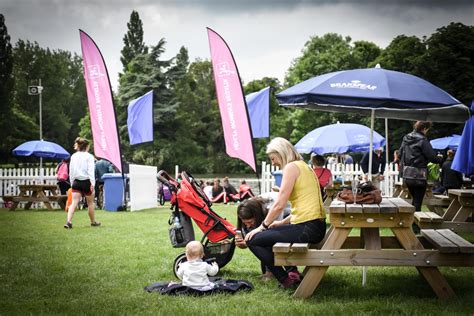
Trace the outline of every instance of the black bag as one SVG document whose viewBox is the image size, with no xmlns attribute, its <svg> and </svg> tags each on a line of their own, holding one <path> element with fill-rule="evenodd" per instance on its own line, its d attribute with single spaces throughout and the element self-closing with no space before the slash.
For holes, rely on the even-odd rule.
<svg viewBox="0 0 474 316">
<path fill-rule="evenodd" d="M 428 176 L 427 168 L 421 168 L 409 166 L 404 166 L 403 169 L 403 179 L 407 181 L 411 184 L 425 185 L 427 182 L 427 174 Z"/>
<path fill-rule="evenodd" d="M 169 236 L 171 245 L 175 248 L 185 247 L 188 242 L 195 240 L 194 231 L 192 224 L 191 218 L 182 212 L 178 211 L 177 213 L 173 212 L 169 220 L 170 227 L 169 228 Z"/>
</svg>

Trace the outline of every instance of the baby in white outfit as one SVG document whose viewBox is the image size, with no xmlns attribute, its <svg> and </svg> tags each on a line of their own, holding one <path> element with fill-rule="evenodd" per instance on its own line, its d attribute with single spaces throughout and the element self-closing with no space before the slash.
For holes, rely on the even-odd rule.
<svg viewBox="0 0 474 316">
<path fill-rule="evenodd" d="M 191 241 L 186 246 L 186 255 L 187 261 L 180 264 L 177 272 L 178 276 L 182 281 L 182 285 L 191 287 L 195 289 L 204 290 L 209 290 L 214 288 L 214 283 L 210 282 L 208 275 L 213 276 L 217 274 L 219 268 L 216 262 L 209 264 L 203 261 L 204 251 L 202 244 L 198 241 Z"/>
</svg>

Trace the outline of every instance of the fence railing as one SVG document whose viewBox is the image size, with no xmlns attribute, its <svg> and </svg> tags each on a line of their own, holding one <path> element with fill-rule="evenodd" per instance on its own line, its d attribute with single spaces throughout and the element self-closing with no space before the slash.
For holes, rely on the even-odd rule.
<svg viewBox="0 0 474 316">
<path fill-rule="evenodd" d="M 18 184 L 34 184 L 39 183 L 56 184 L 56 176 L 54 168 L 44 168 L 42 178 L 38 168 L 13 168 L 9 169 L 0 169 L 0 196 L 11 195 L 19 195 Z M 338 180 L 343 182 L 352 181 L 355 176 L 361 176 L 364 174 L 359 164 L 346 164 L 338 163 L 327 166 L 332 172 L 334 181 Z M 394 190 L 395 184 L 400 182 L 399 173 L 395 164 L 391 163 L 386 165 L 384 176 L 386 177 L 381 183 L 381 189 L 384 196 L 392 196 Z M 263 160 L 262 165 L 261 179 L 259 179 L 261 192 L 269 192 L 275 184 L 275 180 L 271 173 L 279 169 Z M 258 182 L 256 179 L 247 179 L 248 184 L 254 187 L 254 192 L 257 192 Z M 233 184 L 238 186 L 238 179 L 230 179 L 235 180 Z"/>
</svg>

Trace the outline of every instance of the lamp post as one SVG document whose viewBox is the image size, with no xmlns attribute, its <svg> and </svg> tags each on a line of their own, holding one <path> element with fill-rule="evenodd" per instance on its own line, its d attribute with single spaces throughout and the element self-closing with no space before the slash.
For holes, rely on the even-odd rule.
<svg viewBox="0 0 474 316">
<path fill-rule="evenodd" d="M 43 139 L 42 130 L 42 92 L 43 88 L 41 84 L 41 79 L 39 79 L 38 86 L 28 86 L 28 94 L 31 95 L 39 95 L 39 131 L 40 141 L 44 140 Z M 43 182 L 43 174 L 42 161 L 42 157 L 40 157 L 40 181 Z"/>
</svg>

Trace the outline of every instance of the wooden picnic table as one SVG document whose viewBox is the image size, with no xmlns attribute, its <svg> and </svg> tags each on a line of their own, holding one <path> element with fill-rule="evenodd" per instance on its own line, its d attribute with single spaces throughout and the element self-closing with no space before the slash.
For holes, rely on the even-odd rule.
<svg viewBox="0 0 474 316">
<path fill-rule="evenodd" d="M 456 232 L 474 232 L 474 223 L 472 220 L 474 209 L 474 189 L 450 189 L 448 192 L 448 197 L 449 205 L 446 211 L 440 216 L 431 212 L 416 212 L 415 215 L 417 224 L 420 228 L 449 229 Z"/>
<path fill-rule="evenodd" d="M 58 202 L 67 198 L 68 197 L 58 194 L 58 189 L 57 185 L 47 184 L 27 184 L 25 185 L 18 185 L 19 191 L 20 191 L 18 196 L 3 197 L 4 200 L 8 200 L 12 201 L 12 205 L 10 208 L 11 211 L 15 210 L 21 202 L 26 202 L 25 209 L 30 209 L 33 203 L 43 203 L 48 210 L 53 210 L 52 202 Z"/>
<path fill-rule="evenodd" d="M 287 266 L 305 266 L 304 277 L 294 294 L 294 298 L 306 298 L 312 295 L 330 266 L 415 266 L 439 298 L 448 298 L 455 295 L 450 286 L 437 267 L 445 265 L 452 266 L 474 266 L 474 246 L 461 238 L 448 230 L 442 231 L 424 232 L 436 237 L 430 238 L 448 243 L 448 237 L 459 242 L 452 246 L 449 251 L 457 253 L 442 254 L 439 249 L 426 249 L 411 229 L 414 218 L 414 207 L 401 198 L 384 198 L 380 204 L 355 204 L 334 200 L 330 206 L 330 220 L 331 226 L 327 233 L 320 250 L 308 244 L 295 244 L 277 243 L 273 248 L 275 255 L 275 264 Z M 379 235 L 381 228 L 390 228 L 395 237 Z M 353 228 L 360 228 L 361 236 L 348 236 Z"/>
</svg>

